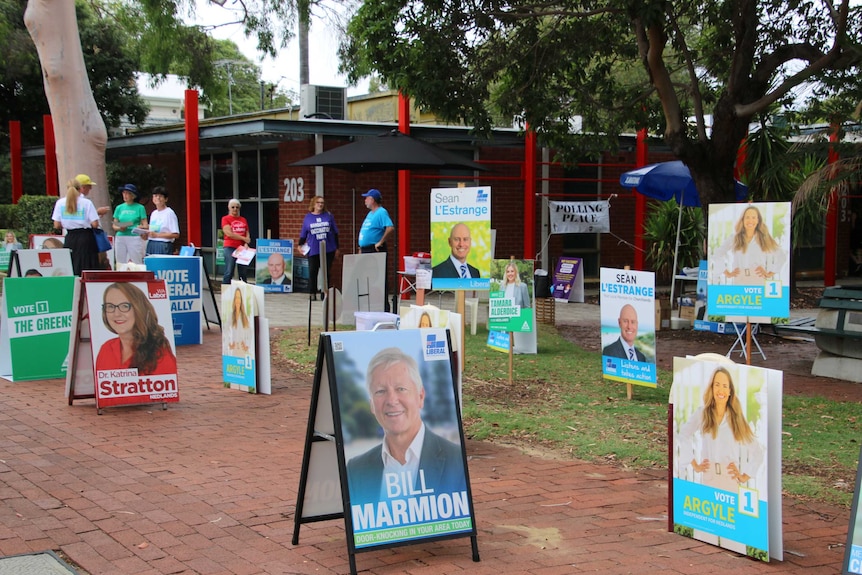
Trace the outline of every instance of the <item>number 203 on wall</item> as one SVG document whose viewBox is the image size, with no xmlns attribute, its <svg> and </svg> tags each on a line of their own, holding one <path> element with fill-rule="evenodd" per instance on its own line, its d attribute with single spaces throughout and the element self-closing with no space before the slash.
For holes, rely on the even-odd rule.
<svg viewBox="0 0 862 575">
<path fill-rule="evenodd" d="M 304 179 L 300 177 L 298 178 L 285 178 L 283 182 L 285 190 L 284 197 L 284 202 L 302 202 L 305 200 L 304 185 Z"/>
</svg>

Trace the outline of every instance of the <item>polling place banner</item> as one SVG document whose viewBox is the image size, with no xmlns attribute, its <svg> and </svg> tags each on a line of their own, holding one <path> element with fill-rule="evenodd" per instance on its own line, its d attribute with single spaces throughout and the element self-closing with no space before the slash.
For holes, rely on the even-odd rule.
<svg viewBox="0 0 862 575">
<path fill-rule="evenodd" d="M 198 256 L 166 256 L 150 255 L 143 260 L 147 270 L 153 271 L 156 278 L 164 280 L 167 286 L 171 304 L 175 345 L 203 344 L 203 340 L 202 268 L 202 258 Z"/>
<path fill-rule="evenodd" d="M 573 202 L 565 202 L 549 201 L 551 234 L 566 233 L 605 233 L 610 232 L 609 212 L 609 203 L 605 201 Z"/>
<path fill-rule="evenodd" d="M 76 278 L 72 276 L 58 277 L 37 277 L 5 278 L 4 283 L 4 304 L 0 321 L 0 368 L 3 376 L 13 380 L 29 380 L 59 378 L 66 375 L 72 318 L 73 296 Z"/>
</svg>

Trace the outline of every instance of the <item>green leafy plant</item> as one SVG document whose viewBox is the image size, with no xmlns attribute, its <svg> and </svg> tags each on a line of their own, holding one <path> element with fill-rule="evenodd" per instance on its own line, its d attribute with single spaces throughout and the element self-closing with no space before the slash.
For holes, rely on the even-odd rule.
<svg viewBox="0 0 862 575">
<path fill-rule="evenodd" d="M 645 222 L 643 235 L 648 245 L 646 256 L 649 263 L 657 276 L 656 280 L 667 282 L 675 272 L 673 266 L 677 234 L 677 225 L 680 221 L 680 228 L 677 267 L 696 267 L 703 256 L 703 248 L 705 229 L 703 214 L 701 208 L 682 208 L 681 222 L 679 207 L 675 200 L 652 203 Z"/>
<path fill-rule="evenodd" d="M 54 233 L 52 217 L 53 208 L 57 198 L 48 196 L 25 195 L 19 201 L 17 205 L 15 224 L 15 228 L 21 231 L 25 238 L 33 234 L 50 234 Z"/>
<path fill-rule="evenodd" d="M 7 204 L 5 205 L 0 205 L 0 228 L 10 228 L 14 226 L 15 216 L 17 209 L 17 205 L 13 204 Z"/>
</svg>

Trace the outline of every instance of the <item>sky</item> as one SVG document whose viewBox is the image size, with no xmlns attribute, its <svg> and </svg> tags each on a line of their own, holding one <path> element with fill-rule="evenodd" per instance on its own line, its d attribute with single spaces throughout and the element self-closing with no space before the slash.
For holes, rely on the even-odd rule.
<svg viewBox="0 0 862 575">
<path fill-rule="evenodd" d="M 210 32 L 212 36 L 219 39 L 229 39 L 237 45 L 242 53 L 262 69 L 261 79 L 269 83 L 276 83 L 282 90 L 292 90 L 298 95 L 300 91 L 298 46 L 295 37 L 287 48 L 280 51 L 278 57 L 274 59 L 267 57 L 262 59 L 256 48 L 256 39 L 245 37 L 240 24 L 234 25 L 217 27 Z M 338 37 L 336 31 L 327 26 L 327 22 L 313 17 L 309 39 L 309 65 L 310 83 L 315 85 L 347 87 L 348 96 L 367 94 L 367 82 L 363 82 L 357 87 L 349 87 L 345 78 L 337 73 L 338 63 L 337 53 Z M 235 20 L 230 13 L 231 6 L 236 0 L 228 0 L 223 8 L 206 0 L 196 0 L 196 17 L 187 19 L 188 22 L 206 25 L 215 25 Z"/>
</svg>

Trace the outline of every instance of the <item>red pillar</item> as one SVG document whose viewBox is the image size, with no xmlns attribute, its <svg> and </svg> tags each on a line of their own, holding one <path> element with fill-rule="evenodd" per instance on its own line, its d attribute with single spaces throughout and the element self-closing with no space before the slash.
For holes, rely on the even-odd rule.
<svg viewBox="0 0 862 575">
<path fill-rule="evenodd" d="M 830 192 L 827 212 L 826 217 L 826 225 L 824 259 L 824 287 L 835 286 L 836 274 L 838 223 L 838 209 L 839 197 L 837 189 L 833 187 Z M 831 144 L 828 154 L 828 164 L 833 164 L 838 161 L 839 155 Z M 829 137 L 830 143 L 836 143 L 838 140 L 838 132 L 839 126 L 833 124 Z"/>
<path fill-rule="evenodd" d="M 409 227 L 411 210 L 410 195 L 410 181 L 411 171 L 402 169 L 398 173 L 398 184 L 397 241 L 398 245 L 396 270 L 404 271 L 404 257 L 412 254 Z M 400 132 L 409 135 L 410 131 L 410 97 L 399 91 L 398 104 L 398 123 Z"/>
<path fill-rule="evenodd" d="M 734 178 L 738 181 L 744 181 L 746 176 L 745 165 L 747 157 L 747 140 L 744 138 L 741 142 L 737 152 L 736 164 L 734 167 Z"/>
<path fill-rule="evenodd" d="M 201 209 L 200 186 L 200 154 L 198 108 L 198 94 L 196 90 L 185 90 L 185 137 L 186 143 L 185 150 L 186 204 L 188 241 L 198 247 L 202 246 L 201 237 Z"/>
<path fill-rule="evenodd" d="M 55 137 L 53 127 L 52 117 L 49 115 L 43 115 L 43 132 L 45 161 L 46 195 L 51 196 L 59 197 L 59 184 L 57 162 Z M 69 179 L 73 178 L 76 174 L 67 174 L 63 176 Z"/>
<path fill-rule="evenodd" d="M 10 158 L 11 164 L 10 168 L 11 174 L 12 198 L 12 203 L 16 205 L 23 194 L 23 180 L 22 149 L 21 128 L 20 121 L 9 121 L 10 145 Z"/>
<path fill-rule="evenodd" d="M 643 270 L 645 266 L 645 244 L 643 236 L 643 232 L 646 216 L 646 198 L 643 194 L 635 193 L 635 218 L 634 241 L 635 249 L 634 270 Z M 648 149 L 646 141 L 647 137 L 647 129 L 642 129 L 637 132 L 636 145 L 636 168 L 642 167 L 647 165 L 647 159 Z"/>
<path fill-rule="evenodd" d="M 524 224 L 524 250 L 523 259 L 533 261 L 536 257 L 536 244 L 535 240 L 536 230 L 536 224 L 535 220 L 537 196 L 536 190 L 537 174 L 537 166 L 536 162 L 537 152 L 537 141 L 536 134 L 528 124 L 526 127 L 525 142 L 524 176 L 525 180 L 523 203 L 524 214 L 523 218 Z"/>
</svg>

